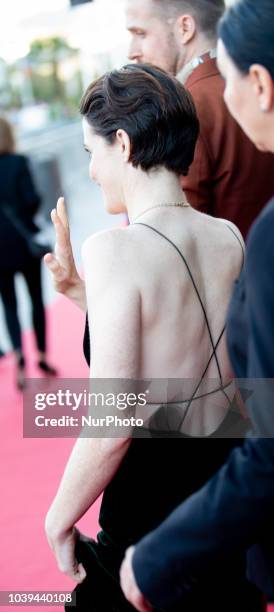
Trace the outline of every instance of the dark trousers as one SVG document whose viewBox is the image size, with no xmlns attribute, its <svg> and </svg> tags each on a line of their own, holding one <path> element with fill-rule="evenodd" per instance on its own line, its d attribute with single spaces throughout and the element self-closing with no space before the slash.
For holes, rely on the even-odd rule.
<svg viewBox="0 0 274 612">
<path fill-rule="evenodd" d="M 30 297 L 32 306 L 32 317 L 37 346 L 39 351 L 45 352 L 46 346 L 45 314 L 42 296 L 41 271 L 41 260 L 37 259 L 31 259 L 29 263 L 23 266 L 20 272 L 23 276 L 26 282 Z M 22 350 L 22 336 L 18 314 L 17 301 L 15 289 L 15 278 L 16 270 L 0 269 L 0 291 L 3 303 L 6 322 L 13 348 L 16 350 Z"/>
</svg>

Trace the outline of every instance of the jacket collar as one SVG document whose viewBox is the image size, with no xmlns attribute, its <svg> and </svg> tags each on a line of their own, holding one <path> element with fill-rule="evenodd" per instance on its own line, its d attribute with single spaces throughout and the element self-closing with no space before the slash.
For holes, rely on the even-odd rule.
<svg viewBox="0 0 274 612">
<path fill-rule="evenodd" d="M 192 63 L 177 75 L 178 80 L 188 87 L 193 84 L 202 79 L 207 78 L 212 76 L 216 76 L 220 74 L 217 66 L 216 57 L 211 57 L 207 54 L 206 59 L 202 62 L 194 64 Z"/>
</svg>

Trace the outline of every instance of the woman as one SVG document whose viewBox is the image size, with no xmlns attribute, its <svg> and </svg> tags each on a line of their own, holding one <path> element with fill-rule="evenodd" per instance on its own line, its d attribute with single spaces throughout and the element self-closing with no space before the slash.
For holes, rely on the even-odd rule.
<svg viewBox="0 0 274 612">
<path fill-rule="evenodd" d="M 248 553 L 248 575 L 265 593 L 270 601 L 274 602 L 274 535 L 273 524 L 274 502 L 274 423 L 273 400 L 274 356 L 273 346 L 274 326 L 274 199 L 272 199 L 253 226 L 248 238 L 245 269 L 235 287 L 229 308 L 227 332 L 231 360 L 237 377 L 248 379 L 248 385 L 256 391 L 256 384 L 260 383 L 260 393 L 253 395 L 247 404 L 257 437 L 247 439 L 243 447 L 234 451 L 224 467 L 193 499 L 193 503 L 181 505 L 164 524 L 133 550 L 129 550 L 121 574 L 123 589 L 129 601 L 140 611 L 148 610 L 146 600 L 155 601 L 160 605 L 164 601 L 172 601 L 174 597 L 170 585 L 180 581 L 182 595 L 185 591 L 184 580 L 190 569 L 202 571 L 239 546 L 252 546 Z M 274 0 L 241 0 L 228 9 L 219 26 L 218 64 L 225 81 L 225 100 L 230 112 L 259 150 L 274 152 Z M 183 541 L 186 533 L 191 533 L 188 543 L 188 558 L 183 547 L 174 552 L 160 544 L 164 541 Z M 207 540 L 203 555 L 196 542 Z M 223 537 L 216 542 L 215 535 L 221 524 Z M 208 516 L 202 516 L 198 510 L 207 504 Z M 158 558 L 165 559 L 161 566 L 156 562 Z"/>
<path fill-rule="evenodd" d="M 56 375 L 56 371 L 46 360 L 46 337 L 45 314 L 42 296 L 41 273 L 41 259 L 32 256 L 28 248 L 27 239 L 22 236 L 21 229 L 29 234 L 35 234 L 38 230 L 33 219 L 40 203 L 40 198 L 36 191 L 26 158 L 22 155 L 15 153 L 15 143 L 11 125 L 6 119 L 0 117 L 0 292 L 3 303 L 5 317 L 16 360 L 16 377 L 17 387 L 21 390 L 25 385 L 25 359 L 22 344 L 22 335 L 17 310 L 17 302 L 15 290 L 15 275 L 18 271 L 24 276 L 31 300 L 32 306 L 33 325 L 38 349 L 37 366 L 46 374 Z"/>
<path fill-rule="evenodd" d="M 151 418 L 143 433 L 151 437 L 168 439 L 149 442 L 132 436 L 130 431 L 121 438 L 78 439 L 66 468 L 61 484 L 47 516 L 46 529 L 49 542 L 55 553 L 59 567 L 76 581 L 77 610 L 130 610 L 119 587 L 119 568 L 126 546 L 161 521 L 176 504 L 197 489 L 221 465 L 236 442 L 230 439 L 209 443 L 207 439 L 233 435 L 241 419 L 238 413 L 229 413 L 229 387 L 231 372 L 225 344 L 224 320 L 233 280 L 239 275 L 243 261 L 243 246 L 241 237 L 236 227 L 197 212 L 188 205 L 181 191 L 179 176 L 186 173 L 192 161 L 198 132 L 198 121 L 191 97 L 179 83 L 159 69 L 144 65 L 130 65 L 101 77 L 87 89 L 81 104 L 85 147 L 91 156 L 90 177 L 101 185 L 107 210 L 112 214 L 128 212 L 130 226 L 103 232 L 88 239 L 83 249 L 86 290 L 75 269 L 69 243 L 68 229 L 62 200 L 52 215 L 57 234 L 57 255 L 47 255 L 45 260 L 54 275 L 56 287 L 86 310 L 85 291 L 87 302 L 91 341 L 91 378 L 118 379 L 117 386 L 127 379 L 174 379 L 187 385 L 185 391 L 170 384 L 165 398 L 159 385 L 153 386 Z M 214 581 L 202 581 L 184 604 L 184 610 L 193 611 L 208 603 L 213 611 L 218 609 L 220 594 L 230 585 L 227 611 L 236 597 L 242 609 L 260 610 L 260 595 L 245 579 L 245 555 L 241 553 L 221 567 Z M 98 542 L 84 541 L 73 526 L 103 491 Z M 182 475 L 177 480 L 172 477 L 174 469 Z M 198 453 L 204 458 L 197 464 Z M 203 438 L 190 443 L 192 437 Z M 231 590 L 231 575 L 235 584 Z"/>
</svg>

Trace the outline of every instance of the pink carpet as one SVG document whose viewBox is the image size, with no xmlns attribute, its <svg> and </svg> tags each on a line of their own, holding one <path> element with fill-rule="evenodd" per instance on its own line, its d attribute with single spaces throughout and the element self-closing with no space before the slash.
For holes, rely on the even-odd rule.
<svg viewBox="0 0 274 612">
<path fill-rule="evenodd" d="M 55 493 L 66 461 L 74 441 L 70 439 L 22 439 L 22 400 L 20 394 L 14 389 L 13 378 L 13 362 L 11 354 L 0 361 L 1 398 L 0 425 L 1 447 L 0 453 L 1 509 L 0 531 L 1 555 L 0 590 L 38 590 L 43 591 L 60 590 L 71 590 L 75 583 L 60 573 L 45 538 L 43 525 L 46 512 Z M 82 336 L 84 324 L 84 315 L 66 300 L 61 298 L 48 311 L 48 319 L 49 355 L 53 363 L 58 367 L 60 376 L 67 378 L 88 377 L 88 369 L 82 356 Z M 99 504 L 98 501 L 79 524 L 82 531 L 92 536 L 96 536 Z M 34 341 L 32 332 L 26 332 L 24 342 L 29 365 L 28 376 L 35 377 L 39 375 L 34 364 Z M 60 607 L 50 607 L 51 610 L 60 610 Z M 37 606 L 23 608 L 33 610 Z"/>
<path fill-rule="evenodd" d="M 0 361 L 1 398 L 0 425 L 1 448 L 0 452 L 1 514 L 0 526 L 1 556 L 0 590 L 27 590 L 52 591 L 72 590 L 74 583 L 59 572 L 45 538 L 43 525 L 46 512 L 55 493 L 67 458 L 73 444 L 72 439 L 22 439 L 22 400 L 20 394 L 15 391 L 13 381 L 13 361 L 10 355 Z M 84 315 L 65 299 L 61 298 L 48 310 L 48 319 L 49 355 L 52 361 L 59 369 L 60 376 L 66 378 L 83 378 L 88 376 L 88 369 L 82 356 L 82 336 L 84 325 Z M 99 500 L 80 522 L 80 528 L 85 534 L 95 537 L 98 527 Z M 34 361 L 34 342 L 32 332 L 27 332 L 24 339 L 29 365 L 28 374 L 31 378 L 38 376 Z M 54 611 L 61 610 L 62 606 L 49 607 Z M 36 606 L 24 607 L 24 610 L 34 610 Z M 8 612 L 11 607 L 0 607 Z M 268 612 L 274 612 L 273 605 Z"/>
</svg>

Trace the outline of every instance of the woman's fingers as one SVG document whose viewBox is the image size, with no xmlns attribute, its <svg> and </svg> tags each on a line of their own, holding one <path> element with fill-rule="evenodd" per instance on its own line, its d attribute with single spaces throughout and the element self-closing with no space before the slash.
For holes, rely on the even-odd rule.
<svg viewBox="0 0 274 612">
<path fill-rule="evenodd" d="M 71 245 L 69 235 L 62 222 L 58 214 L 56 209 L 51 210 L 51 218 L 54 226 L 56 237 L 56 241 L 58 248 L 62 250 L 71 251 Z"/>
<path fill-rule="evenodd" d="M 58 208 L 51 211 L 51 218 L 54 226 L 55 234 L 55 244 L 54 253 L 45 254 L 44 261 L 53 276 L 53 280 L 55 288 L 58 292 L 65 294 L 68 289 L 72 286 L 76 278 L 78 281 L 78 275 L 74 260 L 68 227 L 64 227 L 64 223 L 67 223 L 66 218 L 65 205 L 62 198 L 59 199 L 57 204 Z M 61 216 L 62 214 L 63 222 Z"/>
<path fill-rule="evenodd" d="M 44 256 L 44 260 L 47 265 L 49 264 L 47 263 L 50 263 L 53 256 L 54 255 L 50 252 L 49 252 Z"/>
<path fill-rule="evenodd" d="M 52 261 L 53 257 L 54 257 L 52 253 L 48 253 L 43 257 L 44 261 L 48 267 L 49 267 Z"/>
<path fill-rule="evenodd" d="M 81 584 L 86 577 L 86 572 L 82 564 L 80 563 L 78 566 L 78 570 L 76 576 L 77 574 L 78 580 Z"/>
<path fill-rule="evenodd" d="M 69 232 L 69 226 L 66 208 L 64 197 L 60 197 L 57 202 L 57 213 L 65 229 Z"/>
<path fill-rule="evenodd" d="M 61 547 L 55 552 L 57 560 L 57 564 L 61 572 L 68 576 L 76 582 L 79 583 L 83 582 L 87 575 L 82 563 L 78 563 L 78 562 L 74 557 L 72 551 L 66 549 L 66 544 L 65 547 Z"/>
<path fill-rule="evenodd" d="M 83 564 L 78 562 L 75 555 L 75 548 L 76 542 L 79 537 L 80 533 L 77 528 L 73 527 L 71 531 L 63 541 L 55 546 L 54 550 L 56 557 L 58 566 L 61 571 L 70 577 L 76 582 L 80 584 L 86 577 L 86 572 L 83 566 Z"/>
<path fill-rule="evenodd" d="M 49 253 L 44 256 L 44 261 L 50 271 L 54 276 L 56 280 L 63 280 L 64 278 L 65 273 L 64 269 L 60 264 L 54 254 L 50 253 Z"/>
<path fill-rule="evenodd" d="M 77 561 L 74 566 L 70 568 L 68 567 L 62 566 L 62 564 L 59 564 L 59 569 L 73 580 L 78 583 L 81 584 L 86 577 L 87 574 L 82 564 L 77 564 Z"/>
</svg>

